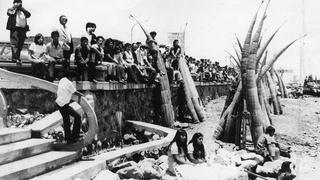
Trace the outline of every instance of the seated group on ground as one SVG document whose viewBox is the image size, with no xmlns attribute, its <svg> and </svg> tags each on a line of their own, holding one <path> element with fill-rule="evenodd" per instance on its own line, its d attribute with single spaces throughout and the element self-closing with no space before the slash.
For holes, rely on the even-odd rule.
<svg viewBox="0 0 320 180">
<path fill-rule="evenodd" d="M 186 164 L 197 164 L 206 162 L 204 145 L 203 144 L 203 135 L 200 133 L 195 133 L 189 143 L 187 143 L 187 134 L 185 130 L 181 129 L 177 130 L 176 134 L 172 142 L 169 144 L 168 149 L 168 171 L 173 175 L 175 175 L 175 168 L 177 165 Z"/>
<path fill-rule="evenodd" d="M 203 142 L 203 134 L 199 132 L 195 133 L 192 138 L 188 143 L 186 131 L 182 129 L 178 129 L 176 133 L 174 138 L 168 147 L 168 173 L 176 176 L 176 167 L 179 165 L 187 164 L 191 165 L 205 163 L 207 162 L 206 157 L 206 153 Z M 265 133 L 259 137 L 257 144 L 256 153 L 264 157 L 264 162 L 269 161 L 273 161 L 279 159 L 280 155 L 280 146 L 276 141 L 274 136 L 275 132 L 275 128 L 271 126 L 268 126 Z M 285 179 L 294 179 L 295 175 L 294 176 L 291 171 L 295 169 L 288 166 L 295 166 L 289 161 L 283 162 L 278 174 L 278 179 L 284 180 Z M 281 156 L 290 158 L 290 152 L 286 153 L 282 152 Z"/>
</svg>

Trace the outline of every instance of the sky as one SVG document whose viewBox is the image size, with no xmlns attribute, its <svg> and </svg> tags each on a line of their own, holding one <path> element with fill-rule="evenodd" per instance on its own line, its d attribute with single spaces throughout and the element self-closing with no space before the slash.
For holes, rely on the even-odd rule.
<svg viewBox="0 0 320 180">
<path fill-rule="evenodd" d="M 128 17 L 132 13 L 136 18 L 140 20 L 147 30 L 157 32 L 157 41 L 161 44 L 167 44 L 168 40 L 167 36 L 168 32 L 182 32 L 187 22 L 186 32 L 186 53 L 196 58 L 208 58 L 229 65 L 230 63 L 229 56 L 226 51 L 230 52 L 234 54 L 233 46 L 236 41 L 236 35 L 243 42 L 251 20 L 262 0 L 139 0 L 28 0 L 23 0 L 24 7 L 29 10 L 32 14 L 28 21 L 31 30 L 27 36 L 33 36 L 37 33 L 41 33 L 48 36 L 59 24 L 58 17 L 65 14 L 68 18 L 68 25 L 74 37 L 80 37 L 85 31 L 85 26 L 86 22 L 93 22 L 97 24 L 96 35 L 101 35 L 107 38 L 111 37 L 127 42 L 131 42 L 131 30 L 133 26 L 133 41 L 145 42 L 145 38 L 141 30 L 138 26 L 134 26 L 135 22 Z M 299 37 L 303 34 L 303 17 L 304 17 L 306 37 L 296 43 L 285 52 L 275 64 L 275 68 L 282 68 L 292 70 L 294 73 L 288 73 L 284 75 L 287 79 L 291 80 L 295 74 L 299 79 L 300 71 L 305 75 L 310 74 L 317 75 L 320 79 L 320 48 L 320 14 L 319 9 L 320 1 L 314 0 L 304 0 L 304 11 L 305 16 L 303 16 L 302 5 L 303 0 L 271 0 L 263 32 L 265 40 L 278 27 L 283 24 L 279 32 L 270 45 L 269 52 L 270 57 L 291 41 Z M 5 28 L 7 18 L 6 11 L 12 4 L 13 0 L 0 0 L 0 41 L 9 41 L 9 32 Z M 300 66 L 300 59 L 304 59 L 304 64 Z M 304 51 L 301 51 L 303 46 Z"/>
</svg>

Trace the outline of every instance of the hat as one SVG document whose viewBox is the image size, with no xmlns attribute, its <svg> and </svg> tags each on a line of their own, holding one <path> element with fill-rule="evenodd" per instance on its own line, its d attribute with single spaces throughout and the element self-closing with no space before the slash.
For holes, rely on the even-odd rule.
<svg viewBox="0 0 320 180">
<path fill-rule="evenodd" d="M 13 3 L 22 3 L 22 0 L 14 0 Z"/>
</svg>

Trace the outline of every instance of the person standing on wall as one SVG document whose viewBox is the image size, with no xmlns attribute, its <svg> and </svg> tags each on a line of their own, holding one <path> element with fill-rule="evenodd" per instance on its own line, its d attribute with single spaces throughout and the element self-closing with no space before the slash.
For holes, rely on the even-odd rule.
<svg viewBox="0 0 320 180">
<path fill-rule="evenodd" d="M 68 78 L 64 77 L 59 81 L 57 93 L 57 97 L 55 101 L 58 106 L 58 110 L 59 110 L 63 118 L 63 126 L 65 134 L 65 139 L 67 142 L 67 144 L 71 144 L 76 142 L 81 138 L 80 134 L 81 122 L 81 115 L 75 110 L 70 106 L 72 95 L 74 93 L 80 97 L 83 96 L 82 94 L 77 91 L 74 85 Z M 71 128 L 70 116 L 74 116 L 74 121 L 72 131 L 71 130 L 70 126 Z"/>
<path fill-rule="evenodd" d="M 61 26 L 59 27 L 60 41 L 65 42 L 71 48 L 68 50 L 64 50 L 63 53 L 64 60 L 61 62 L 63 67 L 63 75 L 65 78 L 68 73 L 69 75 L 70 67 L 70 57 L 73 52 L 74 48 L 73 43 L 72 36 L 69 30 L 68 26 L 66 26 L 68 20 L 66 16 L 65 15 L 61 15 L 59 18 L 59 21 Z"/>
<path fill-rule="evenodd" d="M 86 23 L 86 32 L 81 36 L 83 37 L 87 37 L 88 41 L 90 46 L 97 43 L 97 37 L 94 33 L 96 29 L 96 24 L 91 22 L 87 22 L 89 23 Z"/>
<path fill-rule="evenodd" d="M 12 7 L 7 10 L 8 19 L 6 29 L 11 31 L 10 32 L 10 41 L 12 48 L 12 61 L 16 62 L 20 64 L 21 63 L 20 54 L 24 44 L 26 37 L 26 32 L 29 31 L 29 27 L 27 24 L 27 19 L 31 16 L 30 12 L 25 9 L 22 5 L 22 1 L 20 0 L 14 0 L 13 3 L 13 7 Z"/>
</svg>

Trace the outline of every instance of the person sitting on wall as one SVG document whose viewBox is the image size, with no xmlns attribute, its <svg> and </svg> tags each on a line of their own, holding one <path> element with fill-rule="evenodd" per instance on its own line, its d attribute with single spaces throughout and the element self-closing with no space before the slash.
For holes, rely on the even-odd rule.
<svg viewBox="0 0 320 180">
<path fill-rule="evenodd" d="M 188 157 L 191 162 L 197 164 L 206 162 L 205 155 L 205 151 L 203 143 L 203 134 L 198 132 L 194 134 L 188 145 Z"/>
<path fill-rule="evenodd" d="M 152 66 L 147 60 L 146 54 L 143 48 L 140 48 L 141 44 L 135 43 L 133 43 L 132 46 L 132 53 L 134 58 L 135 64 L 137 64 L 140 70 L 145 76 L 145 77 L 149 84 L 150 83 L 154 81 L 156 74 L 156 70 Z"/>
<path fill-rule="evenodd" d="M 274 136 L 275 132 L 275 128 L 271 126 L 268 126 L 266 129 L 265 134 L 261 135 L 258 139 L 257 144 L 257 153 L 263 156 L 267 161 L 269 160 L 271 161 L 276 160 L 279 158 L 280 154 L 279 145 L 275 140 Z"/>
<path fill-rule="evenodd" d="M 30 45 L 29 50 L 29 58 L 32 63 L 32 73 L 35 77 L 44 79 L 46 78 L 45 74 L 46 74 L 47 69 L 45 65 L 46 58 L 45 55 L 46 51 L 46 47 L 44 44 L 44 38 L 42 34 L 40 33 L 39 33 L 35 35 L 34 42 Z"/>
<path fill-rule="evenodd" d="M 55 65 L 56 63 L 60 63 L 61 64 L 64 60 L 63 51 L 71 50 L 70 49 L 70 48 L 65 41 L 59 41 L 59 31 L 55 30 L 51 32 L 51 35 L 52 41 L 46 45 L 46 52 L 47 58 L 49 61 L 48 65 L 48 69 L 49 73 L 48 78 L 49 81 L 53 82 L 55 75 L 54 71 L 55 69 Z"/>
<path fill-rule="evenodd" d="M 88 62 L 89 62 L 91 57 L 92 51 L 91 47 L 88 44 L 88 38 L 86 37 L 81 37 L 80 41 L 81 43 L 75 50 L 75 62 L 77 66 L 76 72 L 77 76 L 77 81 L 87 81 L 88 79 Z"/>
<path fill-rule="evenodd" d="M 96 73 L 96 67 L 97 65 L 102 63 L 102 60 L 104 56 L 103 46 L 104 38 L 102 36 L 98 36 L 97 39 L 97 43 L 92 45 L 92 52 L 90 60 L 88 63 L 88 77 L 89 81 L 93 81 L 95 77 Z"/>
<path fill-rule="evenodd" d="M 125 65 L 128 76 L 128 77 L 131 81 L 135 83 L 146 82 L 145 75 L 138 67 L 137 64 L 134 63 L 134 58 L 132 52 L 132 48 L 131 44 L 127 43 L 124 46 L 125 50 L 123 54 L 124 65 Z"/>
<path fill-rule="evenodd" d="M 187 134 L 185 130 L 181 129 L 179 129 L 176 133 L 175 137 L 174 138 L 168 147 L 168 172 L 174 175 L 176 175 L 175 170 L 174 170 L 177 165 L 186 164 L 193 164 L 188 160 L 187 155 L 188 151 L 187 150 Z"/>
<path fill-rule="evenodd" d="M 81 122 L 81 115 L 70 106 L 72 94 L 75 94 L 79 96 L 79 97 L 83 96 L 82 94 L 77 91 L 73 83 L 68 79 L 69 75 L 68 74 L 68 78 L 64 77 L 59 81 L 57 93 L 57 97 L 55 101 L 58 107 L 58 109 L 61 114 L 63 118 L 63 127 L 65 135 L 65 139 L 67 142 L 67 144 L 71 144 L 76 142 L 81 138 L 80 134 Z M 72 132 L 70 128 L 71 124 L 70 120 L 70 116 L 74 116 L 74 119 L 73 127 Z"/>
</svg>

